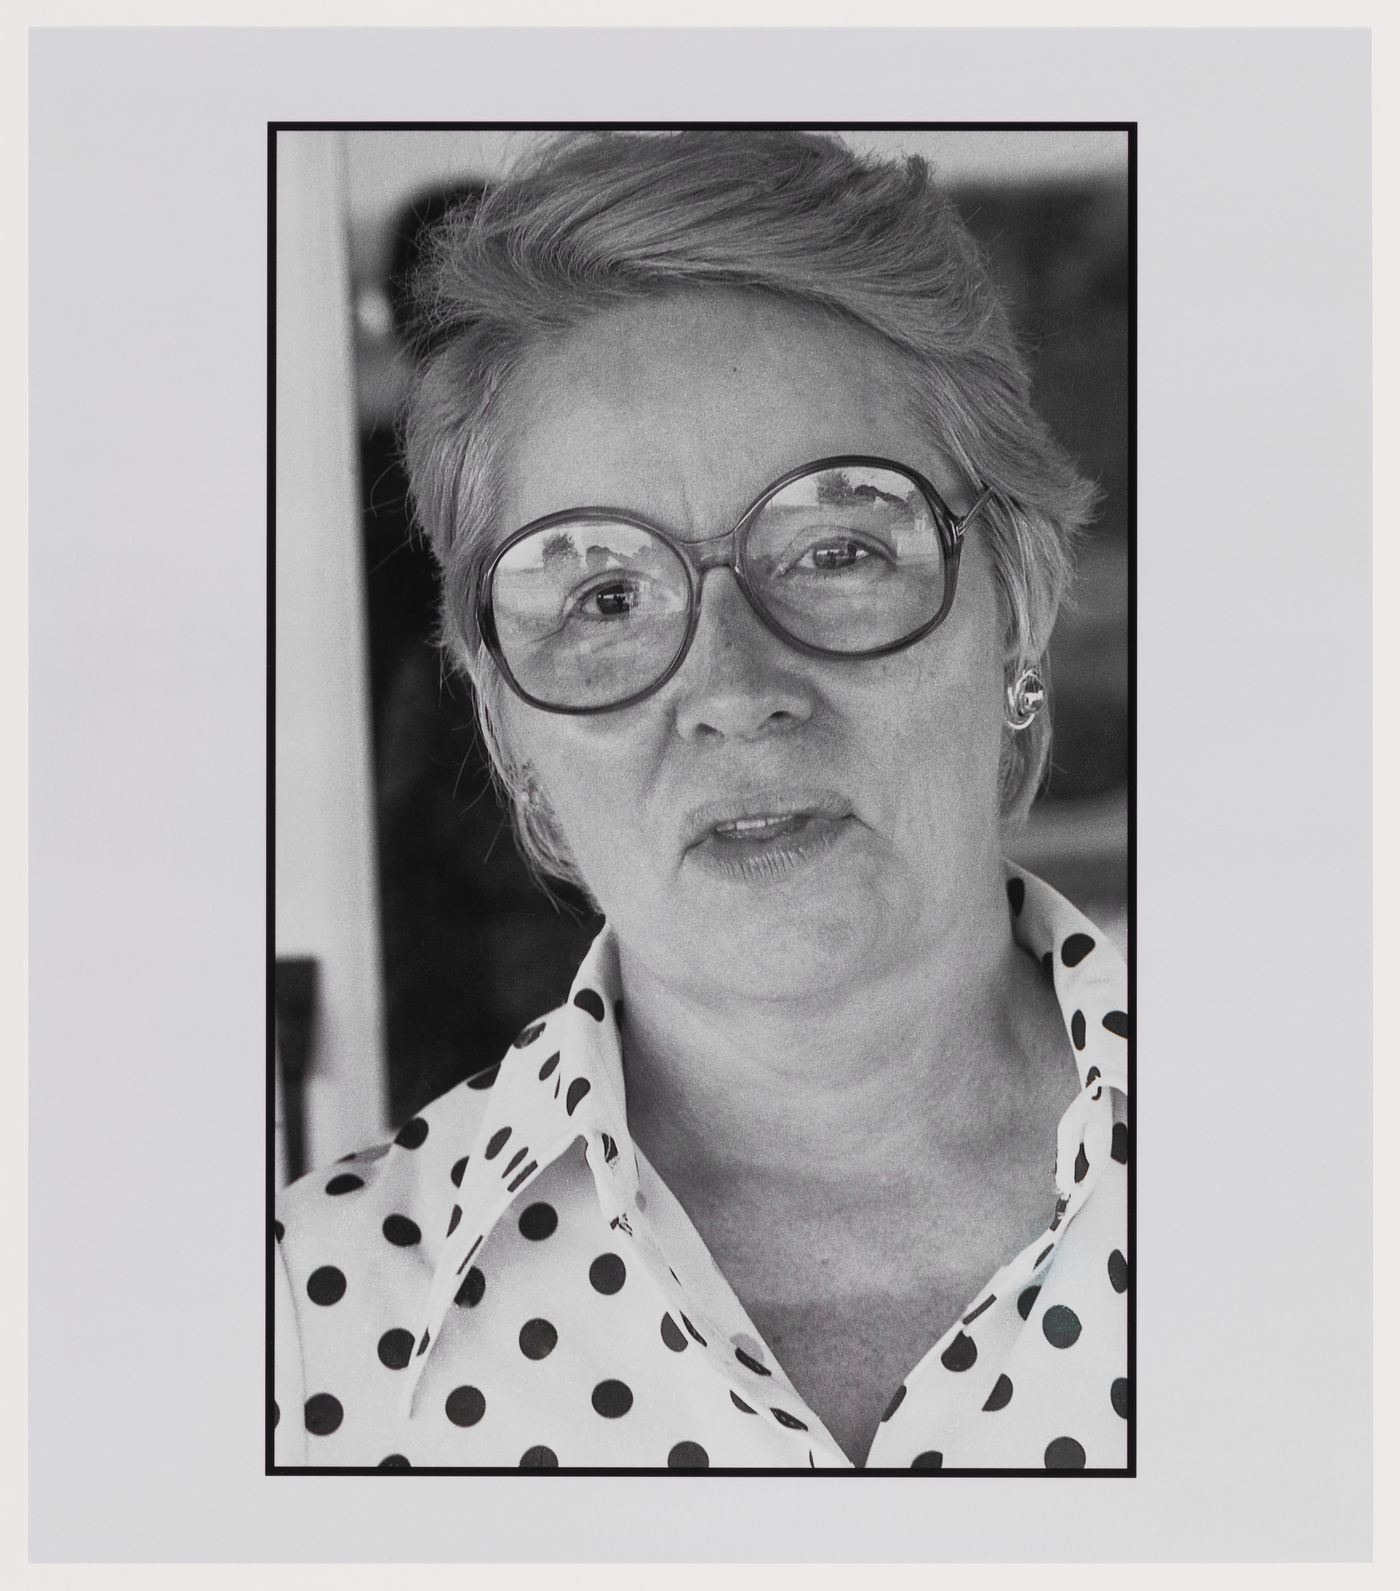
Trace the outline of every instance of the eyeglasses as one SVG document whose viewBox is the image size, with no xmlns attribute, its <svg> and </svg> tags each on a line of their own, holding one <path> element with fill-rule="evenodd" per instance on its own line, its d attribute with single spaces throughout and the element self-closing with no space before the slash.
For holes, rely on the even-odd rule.
<svg viewBox="0 0 1400 1591">
<path fill-rule="evenodd" d="M 635 704 L 658 690 L 682 665 L 696 633 L 704 572 L 729 567 L 753 612 L 771 632 L 800 653 L 825 658 L 867 659 L 899 651 L 932 632 L 952 608 L 963 532 L 992 495 L 987 487 L 962 517 L 955 517 L 929 481 L 910 467 L 872 456 L 839 456 L 802 465 L 768 487 L 745 511 L 732 531 L 689 543 L 626 511 L 588 506 L 549 514 L 516 531 L 493 555 L 478 584 L 478 618 L 483 639 L 507 683 L 527 704 L 564 715 L 605 712 Z"/>
</svg>

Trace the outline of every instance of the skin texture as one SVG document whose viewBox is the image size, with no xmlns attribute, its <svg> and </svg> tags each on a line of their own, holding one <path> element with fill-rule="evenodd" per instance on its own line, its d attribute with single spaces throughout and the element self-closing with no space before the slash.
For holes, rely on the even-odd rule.
<svg viewBox="0 0 1400 1591">
<path fill-rule="evenodd" d="M 890 658 L 853 662 L 802 658 L 761 627 L 725 570 L 706 577 L 698 637 L 680 673 L 653 699 L 619 713 L 570 719 L 509 705 L 510 739 L 534 769 L 582 873 L 627 948 L 674 986 L 804 999 L 838 982 L 862 984 L 897 960 L 919 962 L 938 949 L 1000 866 L 996 783 L 1002 715 L 999 615 L 981 550 L 969 536 L 954 611 L 931 638 Z M 728 529 L 754 494 L 785 470 L 825 453 L 874 452 L 921 467 L 959 511 L 972 496 L 916 432 L 894 365 L 855 329 L 823 327 L 771 305 L 712 295 L 639 305 L 594 321 L 528 368 L 514 395 L 522 422 L 509 453 L 501 525 L 510 527 L 556 509 L 596 502 L 628 507 L 691 539 Z M 763 887 L 734 887 L 689 866 L 684 815 L 698 804 L 751 790 L 831 790 L 853 803 L 861 832 L 830 863 Z"/>
<path fill-rule="evenodd" d="M 986 1275 L 1043 1227 L 1053 1201 L 1048 1146 L 1076 1083 L 1055 1000 L 1011 938 L 1005 897 L 997 777 L 1003 727 L 1004 625 L 990 568 L 974 530 L 967 535 L 953 610 L 932 636 L 888 658 L 844 662 L 800 656 L 762 626 L 725 569 L 706 575 L 697 638 L 682 667 L 654 697 L 618 712 L 571 719 L 508 701 L 504 726 L 514 752 L 531 766 L 580 871 L 618 937 L 628 1018 L 624 1037 L 629 1120 L 640 1147 L 676 1194 L 800 1390 L 853 1458 L 862 1456 L 889 1393 Z M 960 514 L 976 495 L 917 428 L 897 363 L 870 334 L 759 298 L 708 292 L 631 305 L 596 318 L 528 362 L 508 395 L 514 422 L 505 464 L 502 533 L 552 511 L 592 504 L 628 508 L 688 539 L 727 532 L 753 497 L 785 471 L 826 454 L 873 453 L 917 467 Z M 697 863 L 686 815 L 701 803 L 748 797 L 760 812 L 799 806 L 818 791 L 848 808 L 837 842 L 771 878 L 720 877 Z M 850 1316 L 867 1323 L 852 1347 Z"/>
</svg>

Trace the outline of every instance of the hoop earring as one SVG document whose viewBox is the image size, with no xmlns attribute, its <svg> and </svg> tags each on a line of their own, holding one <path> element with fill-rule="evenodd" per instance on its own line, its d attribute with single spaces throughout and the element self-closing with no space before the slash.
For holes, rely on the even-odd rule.
<svg viewBox="0 0 1400 1591">
<path fill-rule="evenodd" d="M 1020 732 L 1028 728 L 1046 702 L 1046 688 L 1044 680 L 1037 668 L 1031 666 L 1024 669 L 1006 688 L 1006 725 L 1012 732 Z"/>
</svg>

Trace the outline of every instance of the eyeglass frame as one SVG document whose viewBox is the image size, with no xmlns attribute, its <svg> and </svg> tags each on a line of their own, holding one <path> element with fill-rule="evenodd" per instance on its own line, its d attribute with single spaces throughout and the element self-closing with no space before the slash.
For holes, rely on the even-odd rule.
<svg viewBox="0 0 1400 1591">
<path fill-rule="evenodd" d="M 930 480 L 912 467 L 887 458 L 870 455 L 837 455 L 817 459 L 788 471 L 753 499 L 730 530 L 688 542 L 630 511 L 594 506 L 554 511 L 522 526 L 496 549 L 478 577 L 476 603 L 478 627 L 484 643 L 508 686 L 523 702 L 542 711 L 569 716 L 592 716 L 634 706 L 658 692 L 678 671 L 688 655 L 698 628 L 704 575 L 713 568 L 729 568 L 751 611 L 771 634 L 802 655 L 831 660 L 863 661 L 905 650 L 933 632 L 945 620 L 955 598 L 961 548 L 966 529 L 994 494 L 991 486 L 982 487 L 968 511 L 956 517 Z M 687 579 L 687 626 L 674 658 L 656 681 L 620 701 L 594 706 L 559 706 L 534 697 L 517 680 L 504 655 L 495 621 L 493 588 L 496 571 L 506 554 L 518 543 L 558 524 L 604 522 L 631 526 L 657 538 L 678 557 Z M 743 560 L 748 532 L 766 505 L 792 482 L 828 469 L 850 466 L 887 469 L 912 482 L 930 510 L 945 560 L 944 597 L 935 615 L 904 638 L 857 652 L 832 651 L 794 637 L 764 606 L 750 584 Z"/>
</svg>

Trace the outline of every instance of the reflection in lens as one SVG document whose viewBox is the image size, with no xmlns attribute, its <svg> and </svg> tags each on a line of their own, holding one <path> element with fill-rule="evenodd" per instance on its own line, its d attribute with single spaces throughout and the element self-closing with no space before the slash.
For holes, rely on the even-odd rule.
<svg viewBox="0 0 1400 1591">
<path fill-rule="evenodd" d="M 607 520 L 578 520 L 545 527 L 513 544 L 496 565 L 492 587 L 493 612 L 502 655 L 519 685 L 531 696 L 550 705 L 581 707 L 612 704 L 647 688 L 670 665 L 683 640 L 687 624 L 688 586 L 685 568 L 675 553 L 643 527 Z"/>
<path fill-rule="evenodd" d="M 765 504 L 749 532 L 745 562 L 752 587 L 773 618 L 796 639 L 833 651 L 857 653 L 896 643 L 928 623 L 942 608 L 946 577 L 942 542 L 929 505 L 914 481 L 884 467 L 847 465 L 809 473 L 785 486 Z"/>
</svg>

